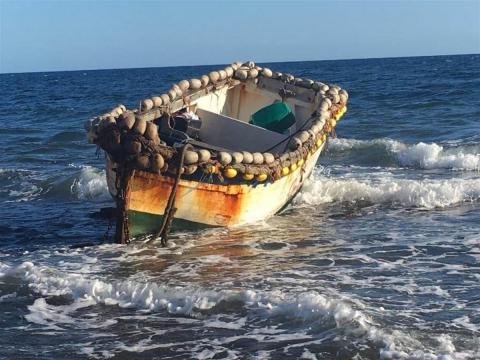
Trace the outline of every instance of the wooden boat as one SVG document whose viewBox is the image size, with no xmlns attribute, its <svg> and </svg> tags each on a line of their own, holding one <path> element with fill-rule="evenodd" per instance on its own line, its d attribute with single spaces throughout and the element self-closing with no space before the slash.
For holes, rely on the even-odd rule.
<svg viewBox="0 0 480 360">
<path fill-rule="evenodd" d="M 117 226 L 117 242 L 127 242 L 129 237 L 144 233 L 154 233 L 167 230 L 172 217 L 190 222 L 216 226 L 231 226 L 265 219 L 277 213 L 293 198 L 312 171 L 329 135 L 333 132 L 337 122 L 345 112 L 348 98 L 347 92 L 339 87 L 272 71 L 249 62 L 234 63 L 219 71 L 214 71 L 198 79 L 184 80 L 172 86 L 168 93 L 143 100 L 138 109 L 128 110 L 121 104 L 111 111 L 88 121 L 86 127 L 90 140 L 105 150 L 109 191 L 116 200 L 119 211 Z"/>
</svg>

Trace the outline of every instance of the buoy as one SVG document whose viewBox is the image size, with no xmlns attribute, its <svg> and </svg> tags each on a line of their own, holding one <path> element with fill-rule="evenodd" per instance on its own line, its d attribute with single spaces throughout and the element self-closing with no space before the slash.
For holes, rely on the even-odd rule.
<svg viewBox="0 0 480 360">
<path fill-rule="evenodd" d="M 234 152 L 231 154 L 232 158 L 232 163 L 234 164 L 238 164 L 242 163 L 244 157 L 242 153 L 238 152 Z"/>
<path fill-rule="evenodd" d="M 161 154 L 155 153 L 157 154 L 154 154 L 151 161 L 152 169 L 155 172 L 160 172 L 163 167 L 164 167 L 165 163 L 163 158 Z"/>
<path fill-rule="evenodd" d="M 142 106 L 142 111 L 147 111 L 153 108 L 153 101 L 150 99 L 144 99 L 141 104 Z"/>
<path fill-rule="evenodd" d="M 322 142 L 325 142 L 327 139 L 327 134 L 323 134 L 322 137 Z"/>
<path fill-rule="evenodd" d="M 297 169 L 297 165 L 295 162 L 291 164 L 290 167 L 290 171 L 293 172 Z"/>
<path fill-rule="evenodd" d="M 228 178 L 233 178 L 237 176 L 237 170 L 231 167 L 229 167 L 224 170 L 224 176 Z"/>
<path fill-rule="evenodd" d="M 234 78 L 244 81 L 245 80 L 248 78 L 248 73 L 247 71 L 242 69 L 239 69 L 235 71 Z"/>
<path fill-rule="evenodd" d="M 190 89 L 195 90 L 197 90 L 201 88 L 202 87 L 202 83 L 201 80 L 197 79 L 189 79 Z"/>
<path fill-rule="evenodd" d="M 289 148 L 292 150 L 294 150 L 302 146 L 302 141 L 296 136 L 292 138 L 289 143 Z"/>
<path fill-rule="evenodd" d="M 249 61 L 244 63 L 241 65 L 249 68 L 252 69 L 255 67 L 255 63 L 253 61 Z"/>
<path fill-rule="evenodd" d="M 209 78 L 211 83 L 215 84 L 219 80 L 220 76 L 218 72 L 217 71 L 213 71 L 209 73 Z"/>
<path fill-rule="evenodd" d="M 136 118 L 135 125 L 134 123 L 133 131 L 141 135 L 142 135 L 145 133 L 147 125 L 147 123 L 145 119 L 138 117 L 140 118 Z"/>
<path fill-rule="evenodd" d="M 181 80 L 178 84 L 179 88 L 184 92 L 188 89 L 190 85 L 189 81 L 185 80 Z"/>
<path fill-rule="evenodd" d="M 242 176 L 244 180 L 250 181 L 254 178 L 254 174 L 248 173 L 246 173 Z"/>
<path fill-rule="evenodd" d="M 169 98 L 168 94 L 164 94 L 160 95 L 160 96 L 162 100 L 162 105 L 166 105 L 170 103 L 170 96 Z"/>
<path fill-rule="evenodd" d="M 298 168 L 301 168 L 302 167 L 304 163 L 304 159 L 300 159 L 297 163 Z"/>
<path fill-rule="evenodd" d="M 298 77 L 294 79 L 294 85 L 299 86 L 300 84 L 303 80 L 303 79 Z"/>
<path fill-rule="evenodd" d="M 144 132 L 145 137 L 151 140 L 158 138 L 158 126 L 155 124 L 151 122 L 147 122 L 146 127 L 145 134 Z"/>
<path fill-rule="evenodd" d="M 243 162 L 245 164 L 251 164 L 253 161 L 253 156 L 250 152 L 242 151 L 243 159 L 242 163 Z"/>
<path fill-rule="evenodd" d="M 319 147 L 322 145 L 323 141 L 323 136 L 320 136 L 316 141 L 316 146 Z"/>
<path fill-rule="evenodd" d="M 225 70 L 219 70 L 218 72 L 220 77 L 219 78 L 221 81 L 226 79 L 227 78 L 227 74 Z"/>
<path fill-rule="evenodd" d="M 173 84 L 171 89 L 176 92 L 176 97 L 181 97 L 183 95 L 183 91 L 182 90 L 177 84 Z"/>
<path fill-rule="evenodd" d="M 133 113 L 131 112 L 126 112 L 122 114 L 121 114 L 119 118 L 119 125 L 120 129 L 125 130 L 130 130 L 134 125 L 135 121 L 135 117 Z"/>
<path fill-rule="evenodd" d="M 253 68 L 254 69 L 250 69 L 248 73 L 248 78 L 252 78 L 253 79 L 257 77 L 259 72 L 258 71 L 257 69 Z"/>
<path fill-rule="evenodd" d="M 306 142 L 309 139 L 310 135 L 307 131 L 302 131 L 297 135 L 302 144 Z"/>
<path fill-rule="evenodd" d="M 265 181 L 268 177 L 268 175 L 264 173 L 260 173 L 262 174 L 258 174 L 256 177 L 256 180 L 260 182 L 261 182 Z"/>
<path fill-rule="evenodd" d="M 337 123 L 338 122 L 334 119 L 331 119 L 330 123 L 332 127 L 335 127 Z"/>
<path fill-rule="evenodd" d="M 314 81 L 310 79 L 303 79 L 300 83 L 299 85 L 302 87 L 309 89 L 313 87 L 312 86 L 314 83 Z"/>
<path fill-rule="evenodd" d="M 231 163 L 232 161 L 232 157 L 230 153 L 221 151 L 223 152 L 221 152 L 218 153 L 217 157 L 219 161 L 222 165 L 227 165 Z"/>
<path fill-rule="evenodd" d="M 197 151 L 198 157 L 198 161 L 201 162 L 205 162 L 210 160 L 211 156 L 210 151 L 209 151 L 205 149 L 200 149 L 198 150 Z"/>
<path fill-rule="evenodd" d="M 115 107 L 112 112 L 116 113 L 117 114 L 113 116 L 117 117 L 125 111 L 123 110 L 122 106 L 118 105 L 120 106 Z"/>
<path fill-rule="evenodd" d="M 284 176 L 288 175 L 290 171 L 289 167 L 285 167 L 287 166 L 283 167 L 281 172 L 283 176 Z"/>
<path fill-rule="evenodd" d="M 340 93 L 339 95 L 340 101 L 342 104 L 346 104 L 348 98 L 347 97 L 345 94 Z"/>
<path fill-rule="evenodd" d="M 275 158 L 273 154 L 269 153 L 263 153 L 263 155 L 264 163 L 270 165 L 268 164 L 272 164 L 275 160 Z"/>
<path fill-rule="evenodd" d="M 331 101 L 330 103 L 324 99 L 321 103 L 319 107 L 320 111 L 328 111 L 330 107 Z"/>
<path fill-rule="evenodd" d="M 336 87 L 332 86 L 331 86 L 329 90 L 327 92 L 328 95 L 338 95 L 338 89 Z"/>
<path fill-rule="evenodd" d="M 177 95 L 176 91 L 172 89 L 170 89 L 167 93 L 170 100 L 172 102 L 176 99 Z"/>
<path fill-rule="evenodd" d="M 261 75 L 267 78 L 271 78 L 273 74 L 271 69 L 267 68 L 263 68 L 261 72 Z"/>
<path fill-rule="evenodd" d="M 277 79 L 281 79 L 281 78 L 283 74 L 280 72 L 273 72 L 272 77 L 272 78 Z"/>
<path fill-rule="evenodd" d="M 154 108 L 155 107 L 160 107 L 163 103 L 162 98 L 159 96 L 153 96 L 152 99 Z"/>
<path fill-rule="evenodd" d="M 184 162 L 186 165 L 190 165 L 198 163 L 199 157 L 198 153 L 194 151 L 188 150 L 186 150 L 184 154 Z"/>
<path fill-rule="evenodd" d="M 206 75 L 202 75 L 200 79 L 201 83 L 202 83 L 202 87 L 206 87 L 209 83 L 210 82 L 210 78 Z"/>
<path fill-rule="evenodd" d="M 258 165 L 259 165 L 263 164 L 264 160 L 264 158 L 262 154 L 258 152 L 256 152 L 252 154 L 253 158 L 253 164 Z"/>
<path fill-rule="evenodd" d="M 227 66 L 224 70 L 226 73 L 228 78 L 232 77 L 234 72 L 233 68 L 231 66 Z"/>
<path fill-rule="evenodd" d="M 336 94 L 332 96 L 332 101 L 334 104 L 338 104 L 340 101 L 340 96 L 337 94 Z"/>
</svg>

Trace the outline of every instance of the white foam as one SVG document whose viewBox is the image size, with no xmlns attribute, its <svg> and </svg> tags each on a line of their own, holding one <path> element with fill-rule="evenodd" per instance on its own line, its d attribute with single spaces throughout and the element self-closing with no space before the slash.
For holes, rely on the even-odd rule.
<svg viewBox="0 0 480 360">
<path fill-rule="evenodd" d="M 56 330 L 63 324 L 72 324 L 74 320 L 72 313 L 78 309 L 98 303 L 133 308 L 150 311 L 164 310 L 174 314 L 194 315 L 199 310 L 211 309 L 221 302 L 228 301 L 241 301 L 247 310 L 263 317 L 284 317 L 322 323 L 333 322 L 342 332 L 359 339 L 371 341 L 380 347 L 380 357 L 395 359 L 403 358 L 438 359 L 462 358 L 463 353 L 456 353 L 452 341 L 447 337 L 438 338 L 438 355 L 432 350 L 411 350 L 425 348 L 417 340 L 398 331 L 385 331 L 363 312 L 354 308 L 348 303 L 340 299 L 328 297 L 313 291 L 296 294 L 279 291 L 228 290 L 210 291 L 190 286 L 180 287 L 170 287 L 150 282 L 141 283 L 130 280 L 111 283 L 97 279 L 90 279 L 80 275 L 54 271 L 53 268 L 37 266 L 30 262 L 25 262 L 19 266 L 8 269 L 3 275 L 22 276 L 28 283 L 29 287 L 44 296 L 67 294 L 75 300 L 71 305 L 54 306 L 49 304 L 42 298 L 38 299 L 29 307 L 30 313 L 25 316 L 28 321 L 45 326 L 49 329 Z M 135 344 L 129 351 L 144 351 L 157 347 L 148 342 Z M 279 336 L 309 338 L 302 333 L 290 334 L 279 334 Z M 93 318 L 83 328 L 98 327 Z M 238 320 L 238 328 L 244 327 L 244 320 Z M 214 321 L 210 325 L 224 325 Z M 101 326 L 109 326 L 110 322 Z M 78 327 L 78 317 L 76 323 Z"/>
<path fill-rule="evenodd" d="M 93 167 L 89 166 L 84 166 L 80 171 L 79 175 L 73 182 L 71 186 L 71 191 L 78 199 L 85 200 L 109 200 L 109 195 L 105 171 L 97 169 Z"/>
<path fill-rule="evenodd" d="M 445 146 L 434 143 L 428 143 L 406 144 L 392 139 L 384 138 L 370 140 L 342 139 L 332 139 L 329 144 L 329 149 L 336 151 L 342 151 L 360 149 L 366 149 L 372 147 L 383 147 L 385 152 L 394 156 L 401 166 L 412 167 L 423 169 L 446 169 L 476 171 L 480 171 L 480 151 L 478 146 L 459 146 L 447 148 Z"/>
<path fill-rule="evenodd" d="M 409 179 L 396 179 L 387 175 L 377 179 L 333 178 L 315 174 L 312 179 L 308 180 L 300 193 L 296 198 L 295 202 L 310 205 L 315 205 L 340 201 L 368 201 L 374 203 L 385 203 L 411 207 L 416 207 L 428 209 L 451 206 L 460 203 L 476 201 L 480 198 L 480 179 L 415 180 Z"/>
</svg>

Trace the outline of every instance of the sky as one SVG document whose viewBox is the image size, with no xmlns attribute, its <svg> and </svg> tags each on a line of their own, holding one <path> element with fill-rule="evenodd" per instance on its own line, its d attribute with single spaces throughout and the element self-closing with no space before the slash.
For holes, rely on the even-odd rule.
<svg viewBox="0 0 480 360">
<path fill-rule="evenodd" d="M 235 0 L 213 1 L 160 1 L 72 0 L 54 1 L 0 0 L 0 73 L 172 66 L 185 65 L 220 64 L 249 59 L 260 62 L 319 60 L 480 53 L 480 0 L 460 1 L 359 1 L 247 1 Z"/>
</svg>

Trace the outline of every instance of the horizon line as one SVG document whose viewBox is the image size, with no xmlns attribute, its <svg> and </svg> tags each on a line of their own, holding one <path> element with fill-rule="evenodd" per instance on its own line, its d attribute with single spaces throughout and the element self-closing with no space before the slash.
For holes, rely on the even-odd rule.
<svg viewBox="0 0 480 360">
<path fill-rule="evenodd" d="M 224 64 L 215 64 L 172 65 L 156 66 L 125 67 L 115 68 L 98 68 L 94 69 L 92 68 L 72 70 L 41 70 L 35 71 L 13 72 L 0 72 L 0 75 L 30 74 L 41 73 L 71 72 L 90 71 L 98 71 L 121 70 L 151 69 L 160 68 L 194 67 L 223 65 Z M 271 61 L 260 61 L 257 63 L 266 63 L 270 64 L 285 63 L 308 62 L 316 62 L 339 61 L 369 60 L 378 59 L 388 59 L 411 58 L 431 57 L 450 56 L 457 56 L 480 55 L 480 53 L 457 53 L 455 54 L 446 54 L 424 55 L 402 56 L 373 57 L 357 58 L 328 59 L 318 60 L 303 60 Z"/>
</svg>

